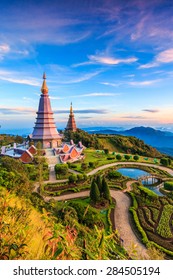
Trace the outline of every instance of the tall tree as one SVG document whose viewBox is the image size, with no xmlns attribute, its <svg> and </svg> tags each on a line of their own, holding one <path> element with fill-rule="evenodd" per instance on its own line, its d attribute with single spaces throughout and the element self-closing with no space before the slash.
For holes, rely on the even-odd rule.
<svg viewBox="0 0 173 280">
<path fill-rule="evenodd" d="M 109 201 L 110 203 L 112 199 L 111 200 L 110 190 L 108 185 L 107 182 L 103 176 L 102 183 L 103 197 Z"/>
<path fill-rule="evenodd" d="M 102 188 L 102 180 L 100 175 L 99 174 L 96 178 L 96 183 L 99 189 L 100 193 L 101 195 L 103 191 Z"/>
<path fill-rule="evenodd" d="M 93 201 L 95 203 L 99 201 L 100 201 L 100 192 L 98 187 L 95 181 L 96 180 L 93 180 L 91 186 L 90 193 L 90 197 L 91 201 Z"/>
</svg>

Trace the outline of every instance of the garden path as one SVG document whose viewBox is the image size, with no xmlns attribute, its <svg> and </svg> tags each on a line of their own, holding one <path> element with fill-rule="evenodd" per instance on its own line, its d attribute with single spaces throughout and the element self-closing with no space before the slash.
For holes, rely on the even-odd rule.
<svg viewBox="0 0 173 280">
<path fill-rule="evenodd" d="M 147 258 L 146 249 L 146 248 L 138 239 L 132 229 L 131 226 L 129 219 L 129 215 L 130 199 L 125 193 L 121 191 L 111 190 L 111 195 L 116 201 L 116 206 L 114 210 L 114 216 L 116 228 L 118 231 L 120 235 L 124 248 L 131 254 L 137 255 L 137 259 L 140 259 Z M 59 197 L 54 197 L 54 200 L 59 201 L 63 200 L 64 201 L 66 200 L 78 198 L 85 197 L 89 196 L 89 191 L 83 191 L 79 193 L 74 193 L 58 196 Z M 127 184 L 127 188 L 128 192 L 131 188 L 131 184 L 135 181 L 129 181 Z M 49 201 L 52 197 L 44 197 L 45 201 Z"/>
<path fill-rule="evenodd" d="M 147 259 L 146 247 L 140 242 L 133 231 L 130 223 L 129 216 L 130 199 L 125 192 L 130 190 L 131 186 L 134 181 L 128 181 L 126 190 L 122 191 L 111 190 L 111 195 L 116 201 L 116 205 L 114 214 L 115 224 L 118 231 L 122 240 L 124 248 L 131 254 L 136 251 L 138 255 L 137 259 L 141 259 L 145 258 Z M 171 175 L 173 176 L 173 170 L 166 167 L 160 166 L 153 164 L 129 162 L 117 162 L 98 167 L 87 174 L 88 175 L 92 175 L 96 173 L 100 170 L 115 166 L 119 164 L 133 165 L 148 166 L 155 167 L 159 169 L 167 171 Z M 89 195 L 89 191 L 82 191 L 82 192 L 63 195 L 55 197 L 54 198 L 56 201 L 73 199 L 82 197 L 86 197 Z M 55 180 L 50 177 L 50 180 L 44 183 L 51 182 L 64 182 L 68 179 L 60 180 Z M 46 196 L 48 197 L 44 197 L 45 201 L 49 201 L 52 197 Z M 38 191 L 38 184 L 36 188 L 35 186 L 35 191 Z"/>
<path fill-rule="evenodd" d="M 112 163 L 101 166 L 93 170 L 86 174 L 89 176 L 89 175 L 93 175 L 98 172 L 98 171 L 103 170 L 110 167 L 116 166 L 120 164 L 130 165 L 145 166 L 153 167 L 157 168 L 161 170 L 167 171 L 169 174 L 173 176 L 173 170 L 167 167 L 161 166 L 159 166 L 155 164 L 144 163 L 136 162 L 114 162 L 116 163 Z"/>
</svg>

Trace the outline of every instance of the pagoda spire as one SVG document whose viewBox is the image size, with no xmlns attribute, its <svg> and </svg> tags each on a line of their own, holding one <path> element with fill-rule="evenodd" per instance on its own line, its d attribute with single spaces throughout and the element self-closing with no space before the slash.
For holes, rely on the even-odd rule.
<svg viewBox="0 0 173 280">
<path fill-rule="evenodd" d="M 41 92 L 44 94 L 48 94 L 48 88 L 46 82 L 46 74 L 44 71 L 43 76 L 43 81 L 41 89 Z"/>
<path fill-rule="evenodd" d="M 50 99 L 48 93 L 48 88 L 46 84 L 46 76 L 44 72 L 43 77 L 43 83 L 41 89 L 42 94 L 40 95 L 40 99 L 37 114 L 36 120 L 33 132 L 31 138 L 31 140 L 33 140 L 35 145 L 39 142 L 41 142 L 43 148 L 54 148 L 59 147 L 57 146 L 61 144 L 61 136 L 58 132 L 57 129 L 53 115 L 53 112 L 51 108 L 51 104 Z"/>
<path fill-rule="evenodd" d="M 66 130 L 73 131 L 74 133 L 77 129 L 75 120 L 73 111 L 72 102 L 71 103 L 70 108 L 70 112 L 68 122 L 66 128 Z"/>
<path fill-rule="evenodd" d="M 70 111 L 70 115 L 74 114 L 73 113 L 72 103 L 71 101 Z"/>
</svg>

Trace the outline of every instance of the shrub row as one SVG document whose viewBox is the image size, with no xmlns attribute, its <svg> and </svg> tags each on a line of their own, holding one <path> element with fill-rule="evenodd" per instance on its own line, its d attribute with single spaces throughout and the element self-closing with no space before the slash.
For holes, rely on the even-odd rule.
<svg viewBox="0 0 173 280">
<path fill-rule="evenodd" d="M 138 216 L 141 223 L 143 227 L 147 230 L 154 232 L 154 228 L 148 224 L 145 218 L 143 210 L 145 209 L 138 209 Z"/>
<path fill-rule="evenodd" d="M 166 181 L 168 182 L 164 182 L 164 187 L 166 190 L 173 191 L 173 181 Z"/>
<path fill-rule="evenodd" d="M 170 219 L 173 213 L 173 206 L 171 205 L 165 205 L 162 212 L 158 227 L 157 226 L 157 231 L 159 235 L 165 238 L 170 238 L 172 237 L 172 233 L 169 225 Z"/>
<path fill-rule="evenodd" d="M 132 207 L 129 208 L 131 209 L 129 209 L 133 216 L 134 221 L 137 229 L 140 233 L 142 237 L 142 241 L 144 244 L 148 244 L 149 241 L 148 240 L 147 236 L 145 232 L 140 224 L 137 213 L 136 214 L 136 210 Z"/>
<path fill-rule="evenodd" d="M 173 252 L 169 250 L 173 250 L 173 245 L 169 244 L 171 243 L 167 243 L 162 239 L 158 237 L 158 236 L 151 232 L 147 232 L 148 236 L 149 239 L 153 241 L 150 241 L 150 243 L 152 243 L 159 249 L 165 253 L 170 255 L 173 256 Z"/>
<path fill-rule="evenodd" d="M 155 226 L 155 222 L 152 220 L 151 215 L 150 209 L 148 207 L 144 207 L 143 210 L 146 216 L 149 223 L 154 227 Z"/>
<path fill-rule="evenodd" d="M 129 192 L 128 193 L 130 196 L 132 200 L 132 206 L 134 210 L 137 210 L 138 206 L 138 203 L 134 194 L 135 193 Z"/>
<path fill-rule="evenodd" d="M 149 208 L 151 212 L 152 218 L 155 223 L 158 221 L 160 211 L 158 211 L 160 210 L 154 207 L 149 207 Z"/>
</svg>

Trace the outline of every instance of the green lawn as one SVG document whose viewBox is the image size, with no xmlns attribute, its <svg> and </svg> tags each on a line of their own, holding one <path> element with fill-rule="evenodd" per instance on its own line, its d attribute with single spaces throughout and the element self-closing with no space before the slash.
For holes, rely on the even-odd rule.
<svg viewBox="0 0 173 280">
<path fill-rule="evenodd" d="M 70 167 L 73 169 L 79 172 L 83 172 L 86 173 L 100 166 L 115 162 L 119 162 L 119 160 L 116 159 L 116 155 L 118 154 L 122 156 L 122 158 L 120 161 L 121 162 L 127 161 L 124 156 L 126 155 L 124 153 L 120 153 L 112 152 L 106 155 L 104 152 L 105 151 L 100 150 L 86 149 L 84 152 L 85 156 L 84 163 L 88 164 L 88 167 L 84 170 L 82 170 L 81 165 L 82 162 L 74 162 L 75 167 Z M 151 158 L 140 156 L 138 161 L 135 161 L 133 158 L 134 155 L 129 154 L 130 158 L 128 161 L 131 162 L 140 162 L 147 163 L 158 164 L 159 166 L 160 160 L 155 158 Z M 90 162 L 94 163 L 94 167 L 90 167 L 89 164 Z"/>
</svg>

